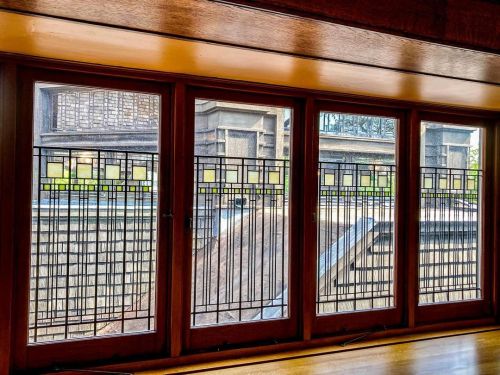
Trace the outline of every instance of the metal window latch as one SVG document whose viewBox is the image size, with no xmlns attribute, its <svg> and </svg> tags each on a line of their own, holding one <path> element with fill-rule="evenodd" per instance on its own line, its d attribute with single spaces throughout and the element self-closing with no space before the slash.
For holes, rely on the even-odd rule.
<svg viewBox="0 0 500 375">
<path fill-rule="evenodd" d="M 315 223 L 317 219 L 317 214 L 315 211 L 312 216 L 312 220 L 314 224 Z"/>
<path fill-rule="evenodd" d="M 174 217 L 173 213 L 169 212 L 168 213 L 164 213 L 162 214 L 162 218 L 166 218 L 171 219 Z"/>
</svg>

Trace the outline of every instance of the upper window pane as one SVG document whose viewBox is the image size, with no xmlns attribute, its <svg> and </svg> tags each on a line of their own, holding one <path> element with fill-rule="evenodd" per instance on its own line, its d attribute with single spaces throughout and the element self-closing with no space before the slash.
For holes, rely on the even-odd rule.
<svg viewBox="0 0 500 375">
<path fill-rule="evenodd" d="M 155 330 L 156 221 L 158 156 L 157 152 L 160 104 L 159 95 L 48 83 L 36 83 L 35 90 L 32 202 L 32 243 L 30 276 L 29 343 L 35 343 Z"/>
<path fill-rule="evenodd" d="M 321 112 L 319 118 L 319 147 L 317 221 L 317 314 L 331 314 L 394 307 L 394 217 L 396 189 L 395 143 L 397 120 L 393 118 L 334 112 Z"/>
<path fill-rule="evenodd" d="M 288 250 L 289 164 L 291 120 L 291 110 L 287 108 L 197 99 L 195 109 L 195 141 L 194 172 L 191 325 L 195 327 L 201 326 L 284 318 L 288 316 Z"/>
<path fill-rule="evenodd" d="M 482 128 L 430 122 L 423 122 L 421 126 L 420 237 L 419 258 L 420 304 L 438 303 L 476 299 L 481 298 L 481 210 L 482 200 L 481 193 L 483 172 L 482 167 Z"/>
</svg>

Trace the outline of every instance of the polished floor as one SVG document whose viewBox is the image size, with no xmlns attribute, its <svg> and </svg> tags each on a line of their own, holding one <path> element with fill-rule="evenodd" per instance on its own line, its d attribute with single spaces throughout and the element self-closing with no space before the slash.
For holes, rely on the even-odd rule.
<svg viewBox="0 0 500 375">
<path fill-rule="evenodd" d="M 362 344 L 353 345 L 352 350 L 343 350 L 333 346 L 319 349 L 300 351 L 235 360 L 215 362 L 211 364 L 187 366 L 165 370 L 152 371 L 147 373 L 151 375 L 170 374 L 188 374 L 192 373 L 213 375 L 276 374 L 353 374 L 357 375 L 366 374 L 372 375 L 385 374 L 427 374 L 432 375 L 447 374 L 500 374 L 500 329 L 477 333 L 464 334 L 458 331 L 451 337 L 434 338 L 430 335 L 423 335 L 405 338 L 406 342 L 396 343 L 390 339 L 380 341 L 381 346 L 358 349 Z"/>
</svg>

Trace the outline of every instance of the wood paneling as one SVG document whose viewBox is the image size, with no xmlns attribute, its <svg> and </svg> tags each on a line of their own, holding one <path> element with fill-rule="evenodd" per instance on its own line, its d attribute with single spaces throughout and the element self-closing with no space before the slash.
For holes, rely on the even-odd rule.
<svg viewBox="0 0 500 375">
<path fill-rule="evenodd" d="M 500 348 L 497 343 L 500 338 L 500 330 L 486 332 L 466 334 L 460 331 L 450 333 L 450 337 L 437 338 L 433 335 L 416 335 L 399 338 L 400 343 L 393 339 L 382 340 L 372 343 L 356 343 L 344 348 L 337 346 L 257 357 L 226 361 L 146 372 L 142 375 L 202 373 L 207 374 L 305 374 L 392 374 L 428 374 L 465 373 L 498 374 L 500 370 Z M 379 346 L 365 348 L 374 344 Z"/>
<path fill-rule="evenodd" d="M 14 233 L 12 224 L 14 216 L 14 209 L 13 201 L 15 186 L 13 182 L 15 173 L 15 160 L 14 156 L 16 112 L 16 66 L 12 64 L 0 65 L 0 192 L 0 238 L 0 289 L 1 293 L 0 314 L 0 374 L 5 374 L 9 372 L 11 350 L 10 350 L 12 327 L 12 317 L 13 279 L 14 275 L 13 256 Z"/>
<path fill-rule="evenodd" d="M 333 7 L 328 0 L 307 2 L 294 0 L 269 2 L 278 3 L 316 15 L 321 13 L 335 19 L 352 23 L 359 18 L 359 23 L 414 36 L 419 33 L 441 44 L 436 44 L 332 23 L 310 18 L 304 18 L 206 0 L 144 1 L 128 0 L 0 0 L 0 7 L 20 11 L 147 31 L 165 35 L 290 54 L 314 59 L 340 61 L 379 67 L 487 82 L 500 83 L 500 58 L 498 54 L 475 51 L 441 45 L 457 35 L 473 48 L 475 43 L 482 43 L 489 47 L 491 52 L 498 52 L 500 28 L 498 5 L 477 1 L 468 6 L 462 1 L 451 2 L 465 4 L 454 8 L 445 1 L 439 0 L 421 2 L 408 0 L 400 1 L 343 0 L 335 2 Z M 265 1 L 242 1 L 247 3 L 260 4 L 269 3 Z"/>
<path fill-rule="evenodd" d="M 441 43 L 450 43 L 472 48 L 479 47 L 495 50 L 500 49 L 500 41 L 498 34 L 500 27 L 500 20 L 498 16 L 500 9 L 500 3 L 493 1 L 461 0 L 447 1 L 441 0 L 425 1 L 403 0 L 381 0 L 377 1 L 365 0 L 337 0 L 333 3 L 328 0 L 318 0 L 309 2 L 298 0 L 229 0 L 228 2 L 298 14 L 353 26 L 365 28 L 419 38 L 426 38 Z"/>
<path fill-rule="evenodd" d="M 321 61 L 253 50 L 164 37 L 144 33 L 128 31 L 49 18 L 22 15 L 0 11 L 0 51 L 64 60 L 123 67 L 227 79 L 342 93 L 437 104 L 494 110 L 500 110 L 500 86 L 440 77 L 400 72 L 384 69 L 327 61 Z"/>
</svg>

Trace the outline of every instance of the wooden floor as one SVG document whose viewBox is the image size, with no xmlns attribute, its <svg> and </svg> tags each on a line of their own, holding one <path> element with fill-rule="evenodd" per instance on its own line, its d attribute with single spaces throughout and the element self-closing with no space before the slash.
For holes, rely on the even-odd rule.
<svg viewBox="0 0 500 375">
<path fill-rule="evenodd" d="M 353 374 L 357 375 L 364 374 L 374 375 L 383 374 L 427 374 L 431 375 L 472 374 L 500 374 L 500 330 L 496 330 L 470 334 L 461 334 L 440 338 L 430 338 L 433 334 L 409 337 L 405 340 L 418 340 L 396 344 L 390 339 L 381 341 L 382 346 L 358 349 L 361 343 L 353 345 L 353 350 L 336 347 L 317 348 L 287 353 L 212 363 L 203 365 L 195 365 L 143 373 L 151 375 L 170 374 L 188 374 L 192 373 L 230 375 L 253 374 Z"/>
</svg>

